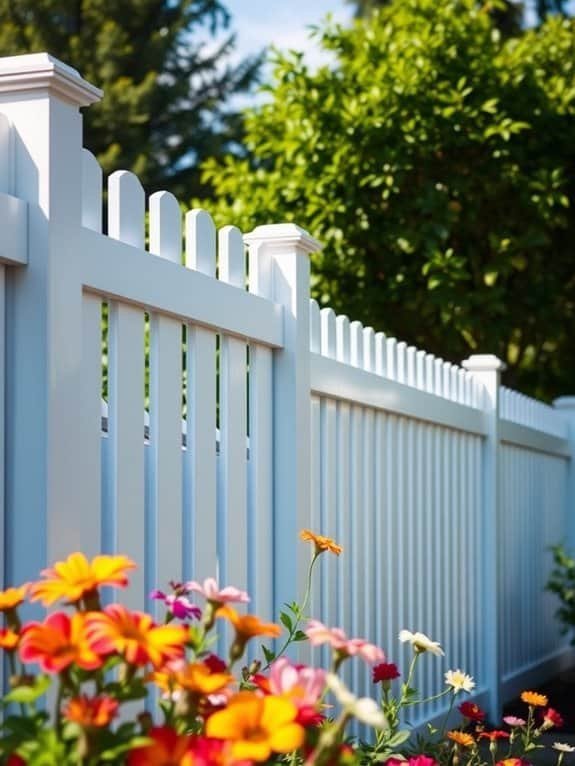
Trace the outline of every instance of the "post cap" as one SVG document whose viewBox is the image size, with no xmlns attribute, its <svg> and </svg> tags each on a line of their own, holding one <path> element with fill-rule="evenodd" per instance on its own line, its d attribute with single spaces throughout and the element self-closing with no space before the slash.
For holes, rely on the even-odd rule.
<svg viewBox="0 0 575 766">
<path fill-rule="evenodd" d="M 561 410 L 575 410 L 575 396 L 565 396 L 557 398 L 553 402 L 554 408 Z"/>
<path fill-rule="evenodd" d="M 83 79 L 76 70 L 46 53 L 31 54 L 0 58 L 0 94 L 44 90 L 50 91 L 63 100 L 78 107 L 87 106 L 102 99 L 103 93 L 100 89 Z"/>
<path fill-rule="evenodd" d="M 506 368 L 506 364 L 496 356 L 492 354 L 479 354 L 477 355 L 473 355 L 462 362 L 462 366 L 467 370 L 471 372 L 504 371 Z"/>
<path fill-rule="evenodd" d="M 295 247 L 307 254 L 311 254 L 322 249 L 322 244 L 314 238 L 305 230 L 293 223 L 281 223 L 283 224 L 262 225 L 257 227 L 251 232 L 244 236 L 244 242 L 249 245 L 264 242 L 274 247 Z"/>
</svg>

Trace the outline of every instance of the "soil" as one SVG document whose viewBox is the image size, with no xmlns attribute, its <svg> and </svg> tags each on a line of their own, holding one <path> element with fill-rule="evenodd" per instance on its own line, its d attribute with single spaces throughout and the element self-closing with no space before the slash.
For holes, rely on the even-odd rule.
<svg viewBox="0 0 575 766">
<path fill-rule="evenodd" d="M 547 696 L 549 701 L 549 706 L 558 711 L 564 719 L 564 725 L 561 729 L 561 734 L 575 734 L 575 667 L 561 672 L 561 673 L 538 687 L 530 690 L 538 692 Z M 504 715 L 514 715 L 520 717 L 525 717 L 526 709 L 525 703 L 518 699 L 504 706 Z"/>
</svg>

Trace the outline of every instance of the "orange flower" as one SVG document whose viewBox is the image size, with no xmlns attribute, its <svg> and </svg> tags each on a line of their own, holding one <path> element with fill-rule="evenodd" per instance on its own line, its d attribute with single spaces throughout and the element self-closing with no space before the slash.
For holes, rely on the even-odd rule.
<svg viewBox="0 0 575 766">
<path fill-rule="evenodd" d="M 536 692 L 530 691 L 525 691 L 521 693 L 521 700 L 527 704 L 531 706 L 535 706 L 542 707 L 547 706 L 548 702 L 548 698 L 544 695 Z"/>
<path fill-rule="evenodd" d="M 214 673 L 203 663 L 189 663 L 180 670 L 175 671 L 175 681 L 178 686 L 194 694 L 205 695 L 213 694 L 223 690 L 235 681 L 234 675 L 226 673 Z"/>
<path fill-rule="evenodd" d="M 107 726 L 117 714 L 119 703 L 118 701 L 106 696 L 98 696 L 91 698 L 84 696 L 71 698 L 63 710 L 63 714 L 67 720 L 77 723 L 81 726 L 87 728 L 97 728 Z"/>
<path fill-rule="evenodd" d="M 472 747 L 475 741 L 473 737 L 469 734 L 461 731 L 454 730 L 447 733 L 447 737 L 457 744 L 463 747 Z"/>
<path fill-rule="evenodd" d="M 261 697 L 251 692 L 240 692 L 229 700 L 228 707 L 215 713 L 206 721 L 206 736 L 231 741 L 231 758 L 260 762 L 266 761 L 272 753 L 288 753 L 300 747 L 304 740 L 304 729 L 296 723 L 297 709 L 292 702 L 284 698 L 273 696 Z"/>
<path fill-rule="evenodd" d="M 129 558 L 122 556 L 98 555 L 90 563 L 82 553 L 78 552 L 72 554 L 64 561 L 57 562 L 52 569 L 47 569 L 41 572 L 45 580 L 38 581 L 31 586 L 31 600 L 40 600 L 44 606 L 49 606 L 62 597 L 72 603 L 79 601 L 86 595 L 96 591 L 99 586 L 108 585 L 119 587 L 125 587 L 128 583 L 126 571 L 132 569 L 136 566 Z"/>
<path fill-rule="evenodd" d="M 127 757 L 127 766 L 192 766 L 193 762 L 190 751 L 194 739 L 188 735 L 180 735 L 173 729 L 167 726 L 152 727 L 146 736 L 152 740 L 151 744 L 138 747 L 128 752 Z"/>
<path fill-rule="evenodd" d="M 30 585 L 26 584 L 20 587 L 12 587 L 0 592 L 0 612 L 10 611 L 20 605 L 24 600 Z"/>
<path fill-rule="evenodd" d="M 263 623 L 256 615 L 240 615 L 236 610 L 229 606 L 223 606 L 217 611 L 217 616 L 228 619 L 232 624 L 236 632 L 236 639 L 244 643 L 253 637 L 260 636 L 278 637 L 281 633 L 281 629 L 279 625 L 272 623 Z"/>
<path fill-rule="evenodd" d="M 119 604 L 109 605 L 103 612 L 91 612 L 86 615 L 86 628 L 89 642 L 92 649 L 99 654 L 107 655 L 116 652 L 122 655 L 129 664 L 144 665 L 150 662 L 157 667 L 182 656 L 187 638 L 187 630 L 183 625 L 169 624 L 157 626 L 148 614 L 139 612 L 131 612 Z"/>
<path fill-rule="evenodd" d="M 4 649 L 8 651 L 14 650 L 18 645 L 20 638 L 19 634 L 7 628 L 0 628 L 0 648 Z"/>
<path fill-rule="evenodd" d="M 58 612 L 48 616 L 43 623 L 30 623 L 23 629 L 19 649 L 22 662 L 38 662 L 46 672 L 59 672 L 74 662 L 78 667 L 88 670 L 100 667 L 102 663 L 101 659 L 90 647 L 87 640 L 85 615 L 76 613 L 70 616 L 62 612 Z"/>
<path fill-rule="evenodd" d="M 339 556 L 344 549 L 336 543 L 332 538 L 327 537 L 316 534 L 307 529 L 303 529 L 300 533 L 300 539 L 314 543 L 315 547 L 315 554 L 318 555 L 326 550 Z"/>
</svg>

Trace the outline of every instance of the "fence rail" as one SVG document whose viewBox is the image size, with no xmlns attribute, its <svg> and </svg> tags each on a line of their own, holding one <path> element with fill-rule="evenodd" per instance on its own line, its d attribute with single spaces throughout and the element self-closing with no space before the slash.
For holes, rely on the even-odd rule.
<svg viewBox="0 0 575 766">
<path fill-rule="evenodd" d="M 102 95 L 65 65 L 42 54 L 0 60 L 0 403 L 0 554 L 4 584 L 29 580 L 46 564 L 76 549 L 125 553 L 138 561 L 129 606 L 152 608 L 146 593 L 169 580 L 216 576 L 251 592 L 253 609 L 267 619 L 303 590 L 308 552 L 297 541 L 298 530 L 308 526 L 338 539 L 346 548 L 343 558 L 322 557 L 313 602 L 313 615 L 381 644 L 392 659 L 400 661 L 397 634 L 401 628 L 424 631 L 444 643 L 451 667 L 460 666 L 478 679 L 477 699 L 494 711 L 522 684 L 536 680 L 574 659 L 552 624 L 553 604 L 542 590 L 551 564 L 545 547 L 567 536 L 572 540 L 574 400 L 564 399 L 555 409 L 500 386 L 501 362 L 490 356 L 474 356 L 458 367 L 320 307 L 309 298 L 309 255 L 320 245 L 293 224 L 260 227 L 245 237 L 233 226 L 217 231 L 205 211 L 189 211 L 182 220 L 178 201 L 164 191 L 147 197 L 135 175 L 115 172 L 107 181 L 107 233 L 102 231 L 103 177 L 95 158 L 83 148 L 79 109 Z M 446 668 L 438 661 L 423 666 L 416 681 L 425 693 L 436 689 Z M 371 693 L 368 669 L 351 662 L 346 672 L 358 693 Z M 443 712 L 439 700 L 422 711 L 421 722 Z M 102 316 L 106 317 L 103 357 Z"/>
</svg>

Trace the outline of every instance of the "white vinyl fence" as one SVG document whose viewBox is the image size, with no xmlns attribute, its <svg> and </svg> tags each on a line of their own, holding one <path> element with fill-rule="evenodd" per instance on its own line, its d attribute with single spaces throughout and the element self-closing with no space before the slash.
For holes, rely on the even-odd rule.
<svg viewBox="0 0 575 766">
<path fill-rule="evenodd" d="M 543 590 L 550 566 L 549 545 L 571 535 L 573 401 L 565 398 L 556 409 L 500 387 L 501 362 L 492 356 L 473 356 L 459 368 L 320 307 L 309 299 L 309 257 L 320 245 L 294 224 L 263 226 L 245 237 L 231 225 L 217 232 L 209 215 L 196 209 L 182 217 L 177 200 L 165 191 L 146 196 L 137 178 L 129 172 L 114 172 L 107 181 L 107 232 L 102 231 L 103 178 L 95 158 L 83 148 L 80 110 L 103 95 L 71 69 L 44 54 L 0 59 L 0 403 L 0 557 L 5 585 L 32 580 L 41 568 L 75 550 L 126 553 L 139 563 L 127 601 L 131 607 L 154 609 L 146 594 L 169 581 L 218 575 L 220 581 L 250 590 L 253 611 L 270 620 L 284 603 L 302 595 L 310 549 L 296 539 L 303 526 L 333 537 L 345 547 L 343 557 L 323 556 L 313 599 L 313 616 L 379 643 L 393 661 L 406 665 L 396 636 L 401 628 L 424 631 L 443 644 L 449 659 L 423 662 L 417 683 L 426 692 L 436 691 L 447 667 L 460 667 L 477 678 L 477 700 L 495 711 L 524 684 L 535 682 L 573 659 L 553 621 L 553 603 Z M 371 693 L 368 669 L 349 662 L 348 679 L 358 693 Z M 442 713 L 440 701 L 421 712 L 420 721 Z"/>
</svg>

